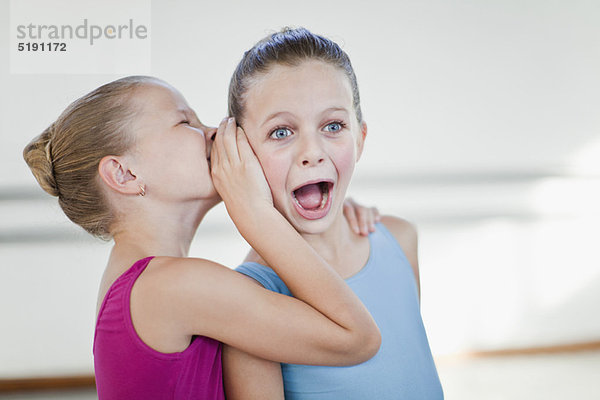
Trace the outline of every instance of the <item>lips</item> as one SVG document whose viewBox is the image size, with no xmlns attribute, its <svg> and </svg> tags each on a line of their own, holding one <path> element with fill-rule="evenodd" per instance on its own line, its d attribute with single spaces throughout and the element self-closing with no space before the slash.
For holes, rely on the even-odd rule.
<svg viewBox="0 0 600 400">
<path fill-rule="evenodd" d="M 331 206 L 334 183 L 330 181 L 316 181 L 308 182 L 292 191 L 292 195 L 294 207 L 299 214 L 306 219 L 313 220 L 319 219 L 324 217 L 329 213 Z"/>
</svg>

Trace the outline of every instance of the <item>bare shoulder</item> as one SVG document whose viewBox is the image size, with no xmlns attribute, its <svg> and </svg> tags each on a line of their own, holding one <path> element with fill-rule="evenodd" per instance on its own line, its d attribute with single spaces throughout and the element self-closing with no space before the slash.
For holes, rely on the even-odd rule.
<svg viewBox="0 0 600 400">
<path fill-rule="evenodd" d="M 231 291 L 242 290 L 247 283 L 240 278 L 240 274 L 227 267 L 212 261 L 198 258 L 156 257 L 149 264 L 147 268 L 137 280 L 132 293 L 132 305 L 138 305 L 138 309 L 147 314 L 137 314 L 145 316 L 149 320 L 161 321 L 164 330 L 169 329 L 187 333 L 205 333 L 201 329 L 206 328 L 196 326 L 191 330 L 190 325 L 194 318 L 201 320 L 198 316 L 207 317 L 212 313 L 211 308 L 214 304 L 227 300 L 230 296 Z"/>
<path fill-rule="evenodd" d="M 413 270 L 419 292 L 420 292 L 420 282 L 418 256 L 418 236 L 416 226 L 410 222 L 404 219 L 398 217 L 386 215 L 387 216 L 382 216 L 381 221 L 386 228 L 390 231 L 397 241 L 404 252 Z"/>
<path fill-rule="evenodd" d="M 198 300 L 214 300 L 221 297 L 227 298 L 231 290 L 242 289 L 246 286 L 248 281 L 256 282 L 252 279 L 247 277 L 224 265 L 209 260 L 198 258 L 157 257 L 152 260 L 144 277 L 147 293 L 156 296 L 162 296 L 174 301 L 187 302 L 193 299 Z"/>
<path fill-rule="evenodd" d="M 224 286 L 235 280 L 235 272 L 228 268 L 212 261 L 197 258 L 155 257 L 137 279 L 132 289 L 130 305 L 133 324 L 140 338 L 151 347 L 159 351 L 168 353 L 182 351 L 189 346 L 191 335 L 204 333 L 208 328 L 196 321 L 202 321 L 211 315 L 211 306 L 226 297 L 227 293 Z"/>
<path fill-rule="evenodd" d="M 223 267 L 222 265 L 209 260 L 199 258 L 177 257 L 172 257 L 160 256 L 152 259 L 147 269 L 148 273 L 159 275 L 162 277 L 167 277 L 173 275 L 178 276 L 183 272 L 192 272 L 209 269 Z"/>
<path fill-rule="evenodd" d="M 418 240 L 418 233 L 415 225 L 404 219 L 394 216 L 387 215 L 382 216 L 381 221 L 385 226 L 394 236 L 405 252 L 409 251 L 413 248 L 416 248 Z"/>
<path fill-rule="evenodd" d="M 175 291 L 181 290 L 182 286 L 191 283 L 199 284 L 199 281 L 214 279 L 217 275 L 226 274 L 232 272 L 230 269 L 218 263 L 209 260 L 198 258 L 166 257 L 155 257 L 150 263 L 143 275 L 147 284 L 156 284 L 167 290 L 171 289 Z"/>
</svg>

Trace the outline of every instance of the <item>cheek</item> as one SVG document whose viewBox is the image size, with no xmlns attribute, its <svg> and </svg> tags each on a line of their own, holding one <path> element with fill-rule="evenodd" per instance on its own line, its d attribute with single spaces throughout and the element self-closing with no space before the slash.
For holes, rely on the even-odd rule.
<svg viewBox="0 0 600 400">
<path fill-rule="evenodd" d="M 347 145 L 337 147 L 332 150 L 332 158 L 336 169 L 339 175 L 341 180 L 349 180 L 353 172 L 355 166 L 356 152 L 355 145 L 352 143 L 345 144 Z"/>
</svg>

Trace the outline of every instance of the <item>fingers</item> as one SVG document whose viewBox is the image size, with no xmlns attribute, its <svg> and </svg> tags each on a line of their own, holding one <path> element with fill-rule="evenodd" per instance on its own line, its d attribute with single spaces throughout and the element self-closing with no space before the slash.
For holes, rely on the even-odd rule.
<svg viewBox="0 0 600 400">
<path fill-rule="evenodd" d="M 228 119 L 227 124 L 224 135 L 224 142 L 227 149 L 228 155 L 230 160 L 240 161 L 240 157 L 237 142 L 237 125 L 233 117 Z"/>
<path fill-rule="evenodd" d="M 355 213 L 357 214 L 358 223 L 360 231 L 360 235 L 367 236 L 371 232 L 375 231 L 373 220 L 369 209 L 363 207 L 359 205 L 356 205 Z"/>
<path fill-rule="evenodd" d="M 351 198 L 347 198 L 344 203 L 344 209 L 343 207 L 344 214 L 352 230 L 357 234 L 366 236 L 371 232 L 375 232 L 375 224 L 381 221 L 381 217 L 377 208 L 375 207 L 367 208 L 358 204 Z"/>
<path fill-rule="evenodd" d="M 371 232 L 375 232 L 375 224 L 380 222 L 380 216 L 378 211 L 376 207 L 367 208 L 362 206 L 358 205 L 357 210 L 359 224 L 361 227 L 361 234 L 366 235 Z"/>
<path fill-rule="evenodd" d="M 367 225 L 369 226 L 369 232 L 374 232 L 375 230 L 375 224 L 381 222 L 381 217 L 377 208 L 375 207 L 371 207 L 366 214 L 368 219 Z"/>
<path fill-rule="evenodd" d="M 222 138 L 223 148 L 227 155 L 227 157 L 230 162 L 236 162 L 240 159 L 236 141 L 237 131 L 237 127 L 234 118 L 228 118 L 224 125 L 225 125 L 224 130 L 222 133 Z"/>
<path fill-rule="evenodd" d="M 373 214 L 374 219 L 374 223 L 378 223 L 381 222 L 381 216 L 378 209 L 376 207 L 372 207 L 371 210 Z"/>
<path fill-rule="evenodd" d="M 222 163 L 229 160 L 228 159 L 227 155 L 224 151 L 223 137 L 226 126 L 227 119 L 225 118 L 220 123 L 216 133 L 211 151 L 211 165 L 213 169 Z"/>
<path fill-rule="evenodd" d="M 236 133 L 237 147 L 239 155 L 241 159 L 245 159 L 247 157 L 256 157 L 254 152 L 248 140 L 244 130 L 239 126 Z"/>
<path fill-rule="evenodd" d="M 211 172 L 215 188 L 223 200 L 230 215 L 242 215 L 248 211 L 248 207 L 264 206 L 273 207 L 272 195 L 261 166 L 249 143 L 245 133 L 242 128 L 238 128 L 233 117 L 222 121 L 219 127 L 213 144 L 211 156 Z"/>
<path fill-rule="evenodd" d="M 352 203 L 352 199 L 348 198 L 344 201 L 343 208 L 343 213 L 347 220 L 350 227 L 355 234 L 360 234 L 360 230 L 354 207 Z"/>
<path fill-rule="evenodd" d="M 236 142 L 236 126 L 234 118 L 226 118 L 219 125 L 214 141 L 212 151 L 216 150 L 220 161 L 223 162 L 232 162 L 239 161 L 239 155 Z"/>
</svg>

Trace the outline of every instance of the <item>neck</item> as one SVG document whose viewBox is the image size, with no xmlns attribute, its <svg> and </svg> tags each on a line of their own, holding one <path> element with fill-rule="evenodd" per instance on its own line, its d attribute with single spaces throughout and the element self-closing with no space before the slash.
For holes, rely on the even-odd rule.
<svg viewBox="0 0 600 400">
<path fill-rule="evenodd" d="M 303 237 L 315 250 L 320 255 L 331 265 L 335 267 L 344 257 L 348 252 L 349 247 L 352 243 L 355 236 L 348 224 L 341 210 L 337 214 L 334 220 L 330 227 L 324 231 L 316 234 L 304 233 L 300 233 Z"/>
<path fill-rule="evenodd" d="M 128 214 L 126 220 L 121 223 L 113 237 L 115 244 L 113 252 L 125 252 L 131 254 L 135 258 L 142 258 L 146 256 L 157 256 L 186 257 L 198 226 L 206 214 L 217 202 L 213 201 L 201 200 L 182 205 L 164 205 L 156 206 L 148 204 L 144 209 L 137 212 Z"/>
</svg>

